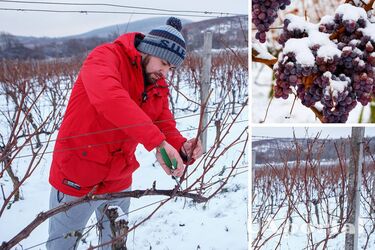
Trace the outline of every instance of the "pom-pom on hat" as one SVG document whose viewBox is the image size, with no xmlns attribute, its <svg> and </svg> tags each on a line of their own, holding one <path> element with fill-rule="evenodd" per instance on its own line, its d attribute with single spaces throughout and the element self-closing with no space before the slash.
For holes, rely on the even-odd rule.
<svg viewBox="0 0 375 250">
<path fill-rule="evenodd" d="M 140 51 L 147 54 L 158 57 L 167 61 L 171 64 L 176 66 L 180 66 L 185 58 L 186 52 L 186 48 L 185 41 L 181 33 L 182 25 L 180 19 L 173 17 L 171 17 L 167 20 L 166 25 L 154 29 L 149 32 L 139 44 L 136 48 Z"/>
</svg>

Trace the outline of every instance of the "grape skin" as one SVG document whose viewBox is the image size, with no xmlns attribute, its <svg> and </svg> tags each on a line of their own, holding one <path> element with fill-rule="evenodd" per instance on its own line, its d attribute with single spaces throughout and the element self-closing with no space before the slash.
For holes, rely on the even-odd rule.
<svg viewBox="0 0 375 250">
<path fill-rule="evenodd" d="M 284 10 L 291 2 L 291 0 L 252 0 L 252 22 L 256 27 L 258 31 L 256 32 L 255 37 L 257 39 L 262 43 L 266 43 L 266 32 L 268 32 L 270 27 L 274 22 L 278 16 L 277 13 L 279 9 Z"/>
</svg>

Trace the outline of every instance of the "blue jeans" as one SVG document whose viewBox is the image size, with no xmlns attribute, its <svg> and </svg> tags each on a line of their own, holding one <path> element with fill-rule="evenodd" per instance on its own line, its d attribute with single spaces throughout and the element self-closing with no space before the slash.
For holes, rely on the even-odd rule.
<svg viewBox="0 0 375 250">
<path fill-rule="evenodd" d="M 111 237 L 112 235 L 108 218 L 103 211 L 109 206 L 116 206 L 120 207 L 124 214 L 128 214 L 130 203 L 130 198 L 120 198 L 122 199 L 108 200 L 103 200 L 86 202 L 70 208 L 69 210 L 57 214 L 49 219 L 49 237 L 46 245 L 47 249 L 54 250 L 60 250 L 77 249 L 79 241 L 76 236 L 64 237 L 67 233 L 77 231 L 82 233 L 82 232 L 93 212 L 95 212 L 97 220 L 101 222 L 99 230 L 100 236 L 100 244 L 111 241 Z M 78 199 L 80 197 L 70 196 L 59 191 L 52 187 L 50 195 L 50 210 L 64 203 Z M 109 244 L 100 249 L 111 249 L 111 244 Z M 123 191 L 131 191 L 131 188 Z M 119 215 L 121 215 L 121 211 L 119 211 Z M 119 218 L 124 219 L 124 216 Z"/>
</svg>

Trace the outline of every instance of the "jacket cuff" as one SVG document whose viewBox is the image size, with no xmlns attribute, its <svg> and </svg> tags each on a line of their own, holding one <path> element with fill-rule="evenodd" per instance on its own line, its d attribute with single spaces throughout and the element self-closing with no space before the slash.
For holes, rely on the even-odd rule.
<svg viewBox="0 0 375 250">
<path fill-rule="evenodd" d="M 151 151 L 161 144 L 164 140 L 166 140 L 165 136 L 162 134 L 158 135 L 160 136 L 155 137 L 146 144 L 143 144 L 143 145 L 146 149 L 147 150 L 150 152 Z"/>
</svg>

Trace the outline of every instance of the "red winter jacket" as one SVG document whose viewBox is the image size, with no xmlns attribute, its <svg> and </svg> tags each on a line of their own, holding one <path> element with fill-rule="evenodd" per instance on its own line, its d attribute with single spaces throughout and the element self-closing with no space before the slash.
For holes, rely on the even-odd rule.
<svg viewBox="0 0 375 250">
<path fill-rule="evenodd" d="M 169 109 L 168 100 L 169 93 L 167 83 L 163 80 L 159 80 L 156 84 L 149 86 L 145 90 L 141 64 L 141 55 L 136 49 L 134 44 L 136 36 L 143 36 L 139 33 L 130 33 L 121 36 L 113 43 L 100 46 L 94 49 L 85 60 L 73 89 L 55 146 L 49 180 L 52 186 L 64 193 L 75 196 L 82 196 L 91 191 L 94 186 L 98 184 L 97 194 L 123 191 L 132 184 L 132 174 L 139 166 L 134 154 L 137 145 L 141 143 L 150 152 L 165 139 L 178 150 L 186 140 L 176 128 L 176 124 Z M 143 94 L 147 93 L 147 99 Z"/>
</svg>

